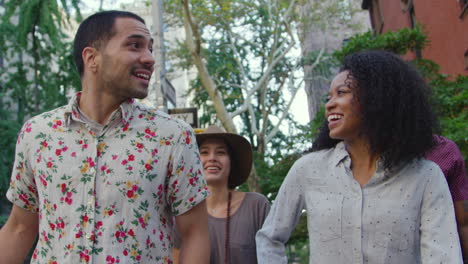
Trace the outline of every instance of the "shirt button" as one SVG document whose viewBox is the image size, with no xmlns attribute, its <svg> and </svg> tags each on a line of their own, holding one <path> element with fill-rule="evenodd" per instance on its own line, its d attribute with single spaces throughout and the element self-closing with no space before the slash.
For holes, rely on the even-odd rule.
<svg viewBox="0 0 468 264">
<path fill-rule="evenodd" d="M 90 170 L 90 174 L 94 174 L 95 172 L 95 171 L 94 167 L 91 167 Z"/>
<path fill-rule="evenodd" d="M 87 204 L 90 205 L 94 204 L 93 203 L 93 200 L 90 199 Z"/>
<path fill-rule="evenodd" d="M 86 237 L 88 240 L 92 237 L 91 236 L 90 234 L 87 234 Z"/>
</svg>

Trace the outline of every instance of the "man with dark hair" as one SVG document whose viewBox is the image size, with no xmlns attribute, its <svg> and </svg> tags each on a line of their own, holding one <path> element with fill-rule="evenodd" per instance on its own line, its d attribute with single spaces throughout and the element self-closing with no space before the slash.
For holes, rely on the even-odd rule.
<svg viewBox="0 0 468 264">
<path fill-rule="evenodd" d="M 21 263 L 39 234 L 38 242 L 33 254 L 31 263 L 172 263 L 172 233 L 175 220 L 182 237 L 181 259 L 183 263 L 208 263 L 209 245 L 205 199 L 208 194 L 192 129 L 184 122 L 174 119 L 159 111 L 136 102 L 133 98 L 143 98 L 147 96 L 149 80 L 153 71 L 154 60 L 151 53 L 152 39 L 143 19 L 132 13 L 119 11 L 106 11 L 92 15 L 81 24 L 75 37 L 74 54 L 82 85 L 82 91 L 77 93 L 67 105 L 34 117 L 25 123 L 18 138 L 14 167 L 7 197 L 14 205 L 7 223 L 0 231 L 0 263 Z"/>
</svg>

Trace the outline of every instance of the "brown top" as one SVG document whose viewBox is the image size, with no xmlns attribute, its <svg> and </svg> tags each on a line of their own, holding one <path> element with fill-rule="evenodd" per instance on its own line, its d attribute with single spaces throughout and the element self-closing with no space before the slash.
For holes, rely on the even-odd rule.
<svg viewBox="0 0 468 264">
<path fill-rule="evenodd" d="M 270 207 L 269 201 L 262 195 L 258 193 L 252 193 L 248 192 L 237 211 L 230 217 L 230 233 L 230 255 L 229 264 L 256 264 L 257 262 L 255 237 L 256 233 L 261 227 L 269 211 Z M 224 263 L 225 247 L 225 238 L 226 218 L 217 218 L 210 215 L 208 217 L 211 246 L 210 264 L 216 264 Z"/>
<path fill-rule="evenodd" d="M 230 255 L 229 264 L 256 264 L 257 262 L 255 237 L 256 233 L 261 227 L 270 209 L 270 204 L 266 197 L 259 193 L 247 192 L 244 199 L 239 207 L 230 218 L 230 239 Z M 226 218 L 220 218 L 214 217 L 208 214 L 209 231 L 210 241 L 210 264 L 220 264 L 224 263 L 225 245 Z M 180 242 L 177 235 L 175 238 L 175 248 L 180 248 Z"/>
</svg>

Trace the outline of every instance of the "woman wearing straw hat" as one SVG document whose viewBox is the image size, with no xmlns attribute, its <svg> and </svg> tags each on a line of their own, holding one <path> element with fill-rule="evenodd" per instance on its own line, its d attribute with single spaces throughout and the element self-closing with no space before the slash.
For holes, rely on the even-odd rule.
<svg viewBox="0 0 468 264">
<path fill-rule="evenodd" d="M 211 250 L 210 263 L 229 263 L 233 264 L 240 263 L 244 264 L 257 263 L 255 236 L 256 232 L 260 229 L 270 209 L 269 201 L 262 195 L 258 193 L 236 191 L 235 188 L 246 181 L 252 168 L 252 151 L 250 143 L 242 136 L 226 132 L 217 126 L 210 126 L 202 133 L 196 135 L 205 176 L 211 195 L 206 199 L 209 219 L 210 246 Z M 178 242 L 176 238 L 175 248 L 179 248 Z M 177 249 L 174 257 L 177 259 Z"/>
</svg>

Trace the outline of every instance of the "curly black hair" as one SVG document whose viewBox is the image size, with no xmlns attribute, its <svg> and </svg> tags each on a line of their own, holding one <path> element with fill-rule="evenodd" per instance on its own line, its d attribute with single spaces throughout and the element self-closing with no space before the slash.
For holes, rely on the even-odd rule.
<svg viewBox="0 0 468 264">
<path fill-rule="evenodd" d="M 355 94 L 361 110 L 362 126 L 361 131 L 369 141 L 370 152 L 379 155 L 383 160 L 385 169 L 390 169 L 395 165 L 421 156 L 434 145 L 433 135 L 439 131 L 439 126 L 437 118 L 433 110 L 429 99 L 431 90 L 415 67 L 394 54 L 384 51 L 373 50 L 355 53 L 347 56 L 340 71 L 349 71 Z M 313 145 L 311 151 L 333 148 L 340 140 L 330 138 L 326 119 Z"/>
</svg>

